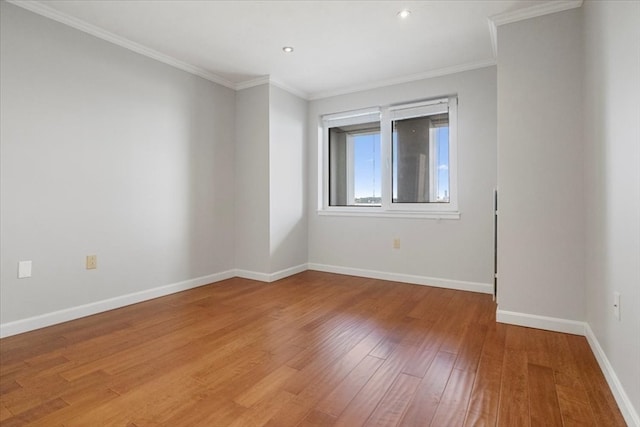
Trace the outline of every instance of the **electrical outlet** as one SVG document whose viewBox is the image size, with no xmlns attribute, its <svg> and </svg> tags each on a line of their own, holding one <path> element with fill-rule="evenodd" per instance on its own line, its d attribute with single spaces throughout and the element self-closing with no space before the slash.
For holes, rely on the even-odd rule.
<svg viewBox="0 0 640 427">
<path fill-rule="evenodd" d="M 398 238 L 394 238 L 393 243 L 393 248 L 396 249 L 400 249 L 400 239 Z"/>
<path fill-rule="evenodd" d="M 92 269 L 96 269 L 97 267 L 97 255 L 88 255 L 86 258 L 86 268 L 87 270 Z"/>
<path fill-rule="evenodd" d="M 19 279 L 31 277 L 32 273 L 32 262 L 33 261 L 30 260 L 26 261 L 20 261 L 18 264 L 18 277 Z"/>
<path fill-rule="evenodd" d="M 619 321 L 621 320 L 620 303 L 620 293 L 618 292 L 614 292 L 613 297 L 613 313 L 615 318 Z"/>
</svg>

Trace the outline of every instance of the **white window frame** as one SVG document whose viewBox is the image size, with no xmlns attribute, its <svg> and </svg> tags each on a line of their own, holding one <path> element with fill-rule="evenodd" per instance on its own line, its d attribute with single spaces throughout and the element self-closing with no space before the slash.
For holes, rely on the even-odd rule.
<svg viewBox="0 0 640 427">
<path fill-rule="evenodd" d="M 461 216 L 458 209 L 457 160 L 457 96 L 450 97 L 407 104 L 370 108 L 341 113 L 326 115 L 322 117 L 320 126 L 318 152 L 319 156 L 318 171 L 319 186 L 318 215 L 357 216 L 398 217 L 444 219 L 457 219 Z M 449 203 L 434 202 L 418 203 L 392 203 L 392 121 L 437 114 L 448 111 L 449 117 Z M 375 121 L 378 116 L 380 122 L 381 158 L 381 192 L 382 202 L 381 206 L 329 206 L 329 128 Z"/>
<path fill-rule="evenodd" d="M 365 109 L 327 115 L 322 117 L 321 134 L 319 147 L 321 163 L 319 165 L 319 179 L 321 183 L 320 188 L 319 212 L 332 213 L 336 214 L 343 213 L 353 213 L 370 211 L 373 209 L 379 209 L 379 206 L 329 206 L 329 127 L 335 127 L 362 124 L 370 122 L 381 121 L 381 113 L 380 108 L 375 107 Z M 347 200 L 352 203 L 354 202 L 353 185 L 353 167 L 348 165 L 347 178 Z M 347 161 L 353 161 L 353 144 L 347 144 Z"/>
</svg>

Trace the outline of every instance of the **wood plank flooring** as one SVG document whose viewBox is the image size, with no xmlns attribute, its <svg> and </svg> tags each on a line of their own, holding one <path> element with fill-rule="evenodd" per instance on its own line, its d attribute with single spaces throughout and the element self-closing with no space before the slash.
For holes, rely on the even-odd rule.
<svg viewBox="0 0 640 427">
<path fill-rule="evenodd" d="M 488 295 L 308 271 L 271 284 L 237 278 L 55 326 L 0 340 L 0 426 L 32 426 L 278 426 L 617 426 L 626 425 L 585 338 L 495 323 L 495 305 Z"/>
</svg>

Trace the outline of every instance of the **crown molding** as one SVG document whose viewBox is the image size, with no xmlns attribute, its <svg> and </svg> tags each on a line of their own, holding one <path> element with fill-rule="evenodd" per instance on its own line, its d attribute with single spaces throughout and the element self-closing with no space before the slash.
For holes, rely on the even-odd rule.
<svg viewBox="0 0 640 427">
<path fill-rule="evenodd" d="M 488 18 L 488 23 L 494 58 L 490 60 L 481 61 L 437 69 L 421 73 L 373 82 L 342 89 L 309 93 L 297 89 L 281 81 L 274 79 L 269 76 L 262 76 L 251 80 L 235 83 L 212 72 L 177 59 L 110 32 L 92 24 L 58 11 L 36 0 L 5 0 L 9 3 L 56 21 L 132 51 L 192 74 L 234 90 L 240 90 L 268 83 L 280 88 L 294 95 L 307 100 L 315 100 L 393 85 L 405 83 L 488 67 L 496 65 L 497 51 L 497 26 L 580 7 L 584 0 L 560 0 L 544 2 L 528 8 L 496 15 Z"/>
<path fill-rule="evenodd" d="M 474 62 L 436 69 L 425 72 L 389 79 L 379 81 L 362 85 L 352 86 L 348 88 L 329 91 L 323 91 L 310 94 L 309 100 L 315 100 L 353 93 L 368 90 L 389 86 L 449 75 L 461 72 L 470 71 L 497 65 L 495 59 Z"/>
<path fill-rule="evenodd" d="M 549 1 L 537 4 L 533 6 L 515 11 L 494 15 L 488 18 L 488 23 L 494 57 L 497 57 L 498 48 L 497 43 L 497 27 L 503 25 L 559 12 L 581 7 L 584 0 L 557 0 L 555 1 Z"/>
<path fill-rule="evenodd" d="M 241 90 L 250 88 L 258 86 L 265 84 L 269 84 L 271 80 L 269 74 L 264 76 L 259 77 L 249 80 L 247 80 L 237 83 L 234 88 L 237 90 Z"/>
<path fill-rule="evenodd" d="M 270 78 L 270 82 L 273 86 L 277 87 L 294 95 L 298 97 L 306 100 L 310 100 L 310 97 L 308 93 L 297 89 L 281 81 L 276 79 Z"/>
<path fill-rule="evenodd" d="M 177 59 L 110 32 L 92 24 L 58 11 L 36 0 L 5 0 L 9 3 L 89 34 L 137 53 L 216 83 L 234 90 L 240 90 L 265 84 L 271 84 L 304 99 L 309 99 L 308 94 L 279 81 L 273 79 L 269 76 L 262 76 L 254 79 L 236 83 L 215 74 L 209 71 Z"/>
<path fill-rule="evenodd" d="M 533 6 L 515 11 L 498 14 L 488 18 L 497 26 L 529 19 L 545 15 L 572 9 L 581 7 L 584 0 L 558 0 L 556 1 L 549 1 L 537 4 Z"/>
<path fill-rule="evenodd" d="M 158 61 L 203 78 L 210 81 L 235 90 L 236 84 L 207 70 L 187 63 L 137 43 L 79 19 L 58 11 L 37 1 L 31 0 L 5 0 L 9 3 L 79 30 L 114 44 Z"/>
<path fill-rule="evenodd" d="M 493 57 L 497 59 L 498 54 L 497 37 L 497 27 L 495 23 L 491 18 L 487 18 L 487 20 L 489 32 L 491 42 Z"/>
<path fill-rule="evenodd" d="M 262 85 L 267 84 L 277 87 L 290 93 L 302 99 L 309 100 L 309 94 L 303 91 L 297 89 L 278 80 L 273 78 L 269 75 L 268 75 L 249 80 L 244 81 L 236 84 L 235 87 L 236 90 L 241 90 Z"/>
</svg>

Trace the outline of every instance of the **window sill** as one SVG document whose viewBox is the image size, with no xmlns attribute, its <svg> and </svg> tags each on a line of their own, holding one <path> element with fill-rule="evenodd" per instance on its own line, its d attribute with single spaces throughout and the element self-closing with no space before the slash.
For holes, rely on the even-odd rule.
<svg viewBox="0 0 640 427">
<path fill-rule="evenodd" d="M 365 208 L 366 210 L 356 208 L 354 209 L 342 209 L 318 210 L 317 213 L 320 216 L 334 216 L 357 217 L 370 217 L 393 218 L 435 219 L 440 220 L 440 219 L 455 220 L 460 219 L 460 212 L 456 211 L 435 211 L 431 212 L 423 211 L 404 211 L 396 210 L 392 211 L 386 210 L 372 210 L 372 208 Z"/>
</svg>

